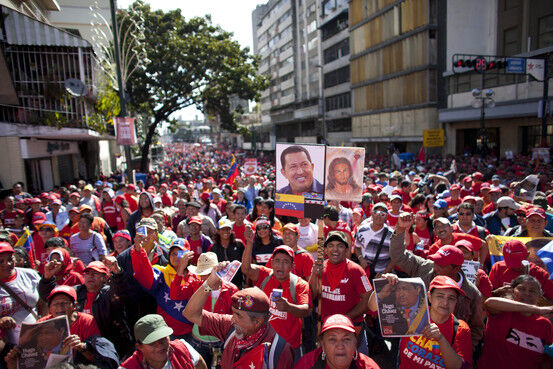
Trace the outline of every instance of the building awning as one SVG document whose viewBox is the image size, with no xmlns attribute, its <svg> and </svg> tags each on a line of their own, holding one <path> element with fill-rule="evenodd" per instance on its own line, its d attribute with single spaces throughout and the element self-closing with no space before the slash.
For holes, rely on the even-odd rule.
<svg viewBox="0 0 553 369">
<path fill-rule="evenodd" d="M 1 29 L 1 39 L 8 44 L 15 45 L 42 46 L 93 47 L 90 43 L 82 38 L 27 16 L 12 9 L 2 6 L 0 9 L 2 13 L 3 25 Z"/>
<path fill-rule="evenodd" d="M 6 136 L 17 137 L 28 137 L 44 139 L 57 140 L 91 141 L 106 140 L 115 140 L 115 136 L 105 134 L 101 134 L 93 130 L 82 128 L 68 128 L 66 127 L 59 129 L 57 127 L 41 125 L 34 125 L 19 123 L 0 122 L 0 137 Z"/>
</svg>

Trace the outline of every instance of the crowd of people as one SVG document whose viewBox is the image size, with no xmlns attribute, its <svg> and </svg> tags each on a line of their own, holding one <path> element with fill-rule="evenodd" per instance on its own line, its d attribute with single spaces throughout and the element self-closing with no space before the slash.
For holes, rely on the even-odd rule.
<svg viewBox="0 0 553 369">
<path fill-rule="evenodd" d="M 275 157 L 259 155 L 257 174 L 227 180 L 233 153 L 239 163 L 245 154 L 220 147 L 177 144 L 166 147 L 167 160 L 137 183 L 123 183 L 120 175 L 104 176 L 90 183 L 83 180 L 34 195 L 25 192 L 21 184 L 15 184 L 0 206 L 0 345 L 1 367 L 15 368 L 22 353 L 18 344 L 21 325 L 66 316 L 71 330 L 62 347 L 73 352 L 73 364 L 104 368 L 190 368 L 365 369 L 382 367 L 417 368 L 538 368 L 551 366 L 553 283 L 537 248 L 528 246 L 517 237 L 553 237 L 553 177 L 551 165 L 519 156 L 510 160 L 473 156 L 429 159 L 427 163 L 411 163 L 393 171 L 387 157 L 366 158 L 361 203 L 328 201 L 319 220 L 275 215 Z M 419 337 L 383 338 L 371 281 L 383 277 L 399 289 L 400 278 L 420 277 L 426 286 L 430 321 Z M 521 198 L 515 190 L 517 183 L 532 173 L 540 180 L 531 200 Z M 503 245 L 501 261 L 492 260 L 488 240 L 493 236 L 512 236 Z M 480 263 L 474 284 L 467 278 L 461 266 L 468 260 Z M 416 303 L 402 310 L 402 324 L 408 325 L 418 313 Z M 231 280 L 224 278 L 230 262 L 239 261 L 242 265 Z"/>
</svg>

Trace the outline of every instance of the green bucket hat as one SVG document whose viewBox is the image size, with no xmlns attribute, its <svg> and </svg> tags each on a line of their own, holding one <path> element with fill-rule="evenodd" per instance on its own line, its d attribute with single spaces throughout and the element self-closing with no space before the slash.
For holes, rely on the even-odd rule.
<svg viewBox="0 0 553 369">
<path fill-rule="evenodd" d="M 136 340 L 141 343 L 146 344 L 150 344 L 161 339 L 171 335 L 173 332 L 172 328 L 168 327 L 161 315 L 155 314 L 149 314 L 139 319 L 136 323 L 134 327 L 134 332 Z"/>
</svg>

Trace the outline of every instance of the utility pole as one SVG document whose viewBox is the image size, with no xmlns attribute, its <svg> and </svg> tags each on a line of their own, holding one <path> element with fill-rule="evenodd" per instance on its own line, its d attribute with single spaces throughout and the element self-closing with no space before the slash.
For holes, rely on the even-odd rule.
<svg viewBox="0 0 553 369">
<path fill-rule="evenodd" d="M 121 67 L 120 52 L 118 36 L 118 26 L 117 22 L 116 13 L 115 0 L 110 0 L 110 6 L 112 22 L 112 27 L 114 42 L 115 55 L 116 69 L 118 84 L 118 92 L 120 100 L 120 117 L 126 117 L 127 114 L 124 87 L 122 79 Z M 128 183 L 132 183 L 132 174 L 131 151 L 129 145 L 124 145 L 125 154 L 126 162 L 126 175 Z"/>
<path fill-rule="evenodd" d="M 547 116 L 548 110 L 547 112 L 548 94 L 548 81 L 549 77 L 548 64 L 550 54 L 546 54 L 544 62 L 544 74 L 543 89 L 543 93 L 541 109 L 541 147 L 547 147 Z"/>
</svg>

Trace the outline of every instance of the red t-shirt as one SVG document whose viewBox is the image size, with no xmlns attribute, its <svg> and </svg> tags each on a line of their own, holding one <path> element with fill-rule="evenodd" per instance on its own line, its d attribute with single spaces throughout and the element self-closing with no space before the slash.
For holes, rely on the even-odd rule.
<svg viewBox="0 0 553 369">
<path fill-rule="evenodd" d="M 430 232 L 428 228 L 426 228 L 423 230 L 419 230 L 419 229 L 415 227 L 414 232 L 424 244 L 425 246 L 425 248 L 429 248 L 432 242 Z"/>
<path fill-rule="evenodd" d="M 511 283 L 511 281 L 522 274 L 522 273 L 507 267 L 504 261 L 499 261 L 493 265 L 490 271 L 489 278 L 494 289 L 501 287 L 506 283 Z M 540 283 L 545 297 L 549 299 L 553 299 L 553 281 L 549 279 L 549 273 L 544 269 L 529 261 L 529 275 L 534 276 Z"/>
<path fill-rule="evenodd" d="M 465 232 L 459 227 L 458 223 L 456 223 L 452 225 L 453 232 L 456 233 L 461 233 L 470 235 L 476 237 L 483 239 L 482 238 L 478 230 L 478 228 L 474 223 L 473 226 L 466 232 Z M 484 230 L 485 237 L 486 236 L 490 234 L 488 230 L 487 229 L 482 227 Z"/>
<path fill-rule="evenodd" d="M 245 236 L 245 232 L 246 224 L 250 224 L 249 222 L 245 220 L 243 225 L 242 226 L 238 226 L 235 222 L 233 225 L 232 230 L 234 232 L 235 236 L 235 238 L 241 240 L 245 245 L 246 241 Z"/>
<path fill-rule="evenodd" d="M 447 199 L 446 198 L 446 202 L 448 207 L 448 209 L 454 208 L 453 207 L 457 206 L 462 203 L 462 199 L 460 198 L 456 199 L 452 199 L 451 197 Z"/>
<path fill-rule="evenodd" d="M 304 251 L 300 251 L 295 254 L 294 263 L 292 269 L 292 273 L 307 280 L 308 280 L 311 275 L 314 262 L 313 256 L 308 252 Z M 272 256 L 271 259 L 267 262 L 266 267 L 271 269 L 272 260 Z"/>
<path fill-rule="evenodd" d="M 190 246 L 190 251 L 194 252 L 194 256 L 192 260 L 189 262 L 195 265 L 199 257 L 202 252 L 201 241 L 201 239 L 197 240 L 188 239 L 188 242 Z"/>
<path fill-rule="evenodd" d="M 479 251 L 482 245 L 482 240 L 478 237 L 473 236 L 468 234 L 458 233 L 453 233 L 452 237 L 453 239 L 451 243 L 453 245 L 460 240 L 465 240 L 469 241 L 472 245 L 474 251 Z M 441 240 L 438 240 L 431 246 L 429 251 L 429 255 L 432 255 L 438 251 L 443 245 Z"/>
<path fill-rule="evenodd" d="M 422 336 L 402 337 L 400 344 L 400 369 L 446 368 L 438 341 L 432 340 Z M 458 355 L 460 355 L 467 363 L 472 364 L 472 341 L 470 327 L 462 320 L 458 320 L 459 324 L 452 347 Z M 437 324 L 440 331 L 445 338 L 450 344 L 453 337 L 453 314 L 444 324 Z"/>
<path fill-rule="evenodd" d="M 483 208 L 482 212 L 484 215 L 487 214 L 491 213 L 496 210 L 497 210 L 497 205 L 493 203 L 489 203 Z"/>
<path fill-rule="evenodd" d="M 492 284 L 489 278 L 489 277 L 484 270 L 480 269 L 478 269 L 477 274 L 477 279 L 479 276 L 479 283 L 477 287 L 482 295 L 483 296 L 487 298 L 492 297 L 492 293 L 493 289 Z"/>
<path fill-rule="evenodd" d="M 272 289 L 283 289 L 283 297 L 287 299 L 290 303 L 297 305 L 309 304 L 310 308 L 312 305 L 311 296 L 308 283 L 299 277 L 296 286 L 296 301 L 293 301 L 290 290 L 290 280 L 282 282 L 278 281 L 273 275 L 266 284 L 263 290 L 270 300 L 270 306 L 269 310 L 271 314 L 269 321 L 277 333 L 282 337 L 295 349 L 301 346 L 302 338 L 302 319 L 291 314 L 277 310 L 276 305 L 271 298 Z M 260 287 L 266 277 L 270 274 L 272 270 L 266 267 L 260 266 L 258 279 L 254 283 L 255 286 Z"/>
<path fill-rule="evenodd" d="M 103 214 L 103 217 L 106 222 L 110 228 L 118 226 L 117 225 L 117 210 L 113 201 L 108 202 L 104 200 L 101 204 L 101 210 Z"/>
<path fill-rule="evenodd" d="M 547 318 L 534 315 L 526 316 L 520 313 L 514 312 L 503 312 L 495 315 L 488 314 L 488 318 L 484 338 L 484 343 L 482 355 L 478 363 L 478 369 L 494 369 L 499 368 L 504 369 L 535 368 L 539 368 L 541 363 L 544 358 L 544 345 L 551 345 L 553 342 L 553 327 L 551 323 Z"/>
<path fill-rule="evenodd" d="M 92 305 L 95 299 L 97 294 L 95 293 L 86 292 L 86 301 L 85 305 L 83 309 L 83 312 L 88 314 L 92 314 Z"/>
<path fill-rule="evenodd" d="M 132 212 L 136 211 L 138 208 L 138 202 L 135 197 L 129 194 L 124 194 L 123 196 L 128 203 L 131 211 Z"/>
<path fill-rule="evenodd" d="M 346 268 L 343 276 L 337 288 L 332 291 L 328 280 L 327 271 L 328 260 L 324 262 L 322 278 L 321 311 L 321 321 L 324 322 L 327 317 L 334 314 L 346 314 L 354 308 L 360 301 L 360 296 L 372 290 L 365 272 L 359 265 L 346 258 Z M 352 320 L 355 322 L 361 322 L 364 316 L 361 315 Z"/>
<path fill-rule="evenodd" d="M 173 204 L 173 197 L 167 193 L 166 193 L 162 195 L 161 194 L 161 198 L 163 206 L 167 207 L 171 207 Z"/>
</svg>

